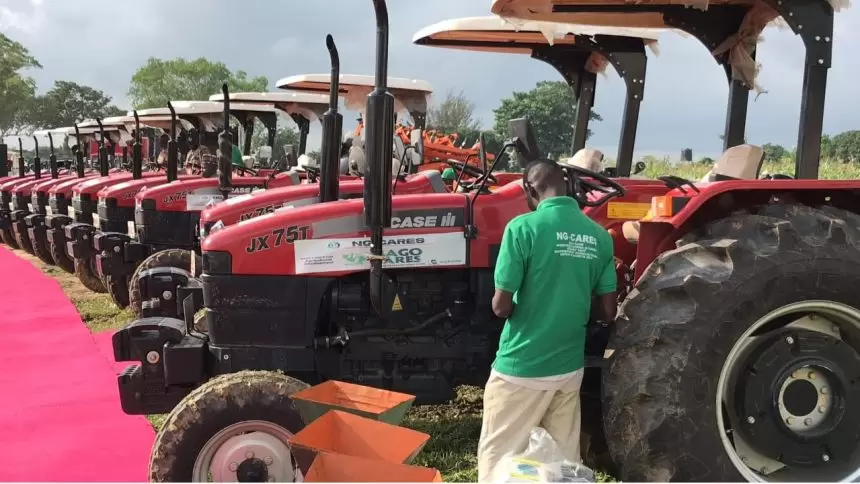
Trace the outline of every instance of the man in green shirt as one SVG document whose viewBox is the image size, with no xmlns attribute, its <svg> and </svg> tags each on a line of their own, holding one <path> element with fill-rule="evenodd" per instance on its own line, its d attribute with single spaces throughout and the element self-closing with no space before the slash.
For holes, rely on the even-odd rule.
<svg viewBox="0 0 860 484">
<path fill-rule="evenodd" d="M 579 447 L 580 414 L 579 393 L 583 374 L 586 327 L 590 317 L 592 296 L 597 296 L 606 321 L 614 320 L 616 309 L 616 278 L 612 239 L 606 230 L 583 214 L 574 198 L 567 196 L 563 170 L 552 160 L 539 160 L 528 166 L 522 180 L 531 212 L 514 218 L 506 227 L 495 267 L 495 292 L 492 303 L 494 314 L 506 319 L 490 378 L 485 386 L 483 422 L 478 451 L 479 482 L 490 482 L 502 456 L 524 452 L 531 430 L 538 426 L 545 428 L 569 461 L 580 462 Z"/>
</svg>

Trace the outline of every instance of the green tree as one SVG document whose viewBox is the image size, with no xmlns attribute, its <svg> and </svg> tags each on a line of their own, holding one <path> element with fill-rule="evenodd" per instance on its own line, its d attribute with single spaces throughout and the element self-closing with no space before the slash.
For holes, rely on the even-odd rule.
<svg viewBox="0 0 860 484">
<path fill-rule="evenodd" d="M 764 154 L 764 160 L 771 162 L 777 162 L 782 160 L 788 156 L 789 152 L 787 149 L 780 145 L 776 144 L 766 143 L 762 147 Z"/>
<path fill-rule="evenodd" d="M 507 122 L 511 119 L 528 117 L 534 130 L 540 150 L 547 156 L 558 158 L 569 153 L 575 114 L 574 94 L 566 83 L 561 81 L 542 81 L 537 84 L 535 88 L 527 92 L 514 92 L 511 97 L 502 100 L 501 106 L 494 111 L 495 120 L 494 127 L 495 132 L 501 134 L 507 132 Z M 590 114 L 591 121 L 600 121 L 601 117 L 592 110 Z M 589 129 L 588 136 L 592 135 Z"/>
<path fill-rule="evenodd" d="M 480 127 L 480 123 L 474 119 L 474 113 L 475 105 L 465 95 L 463 91 L 457 92 L 450 90 L 447 94 L 445 99 L 438 105 L 430 108 L 427 114 L 427 126 L 446 133 L 457 133 L 462 135 L 464 131 L 477 131 Z"/>
<path fill-rule="evenodd" d="M 249 91 L 254 92 L 262 92 L 267 90 L 268 80 L 264 77 L 249 78 L 247 73 L 243 71 L 231 72 L 224 63 L 210 61 L 202 57 L 191 61 L 181 58 L 167 60 L 151 57 L 143 66 L 138 69 L 132 77 L 128 95 L 136 109 L 166 106 L 168 101 L 187 100 L 208 100 L 211 95 L 219 93 L 225 81 L 233 92 Z"/>
<path fill-rule="evenodd" d="M 38 68 L 42 67 L 23 45 L 0 33 L 0 81 L 0 124 L 0 137 L 12 134 L 29 126 L 29 115 L 35 95 L 36 81 L 20 72 L 30 68 Z"/>
<path fill-rule="evenodd" d="M 122 110 L 111 103 L 112 99 L 102 91 L 72 82 L 64 81 L 56 81 L 53 88 L 43 95 L 36 98 L 33 104 L 31 119 L 32 125 L 44 128 L 53 128 L 70 126 L 85 119 L 124 115 L 126 111 Z"/>
<path fill-rule="evenodd" d="M 272 159 L 279 160 L 285 157 L 284 145 L 293 144 L 298 151 L 299 137 L 298 131 L 286 123 L 291 123 L 286 116 L 279 116 L 274 145 L 272 148 Z M 263 124 L 258 121 L 255 124 L 254 132 L 252 136 L 252 152 L 256 152 L 259 148 L 268 144 L 268 131 Z"/>
<path fill-rule="evenodd" d="M 832 137 L 831 143 L 832 145 L 833 156 L 845 163 L 860 161 L 860 130 L 853 130 L 844 132 Z"/>
</svg>

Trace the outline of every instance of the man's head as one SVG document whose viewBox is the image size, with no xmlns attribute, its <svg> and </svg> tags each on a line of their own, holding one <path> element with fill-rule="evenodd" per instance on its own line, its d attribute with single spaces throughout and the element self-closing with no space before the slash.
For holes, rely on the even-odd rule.
<svg viewBox="0 0 860 484">
<path fill-rule="evenodd" d="M 533 162 L 526 167 L 523 177 L 523 185 L 525 189 L 527 197 L 527 202 L 531 210 L 535 210 L 540 202 L 548 198 L 565 195 L 567 191 L 562 168 L 554 161 L 547 159 L 540 159 Z"/>
<path fill-rule="evenodd" d="M 166 150 L 168 146 L 169 141 L 170 137 L 166 134 L 162 134 L 159 139 L 159 143 L 161 151 L 162 150 Z"/>
</svg>

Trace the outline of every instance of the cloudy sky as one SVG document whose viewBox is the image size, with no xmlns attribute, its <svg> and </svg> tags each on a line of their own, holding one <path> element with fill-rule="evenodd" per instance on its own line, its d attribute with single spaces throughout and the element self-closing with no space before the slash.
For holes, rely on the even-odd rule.
<svg viewBox="0 0 860 484">
<path fill-rule="evenodd" d="M 375 26 L 370 0 L 153 0 L 137 1 L 85 0 L 0 0 L 0 31 L 27 46 L 45 68 L 32 73 L 41 91 L 48 89 L 55 80 L 69 80 L 105 90 L 122 107 L 127 107 L 126 93 L 132 73 L 151 56 L 196 58 L 201 56 L 225 62 L 230 68 L 268 77 L 271 89 L 276 79 L 295 74 L 329 71 L 324 39 L 327 32 L 333 34 L 341 54 L 342 73 L 373 74 Z M 389 2 L 391 24 L 390 75 L 428 80 L 440 99 L 449 89 L 462 90 L 476 105 L 476 114 L 486 127 L 491 127 L 493 111 L 510 92 L 530 90 L 539 80 L 560 78 L 552 68 L 523 56 L 457 51 L 411 45 L 412 35 L 422 27 L 448 18 L 489 15 L 489 0 L 393 0 Z M 698 41 L 668 33 L 660 40 L 660 56 L 650 57 L 636 153 L 677 156 L 682 148 L 691 147 L 696 158 L 719 152 L 728 88 L 721 70 Z M 789 31 L 769 27 L 757 55 L 763 66 L 759 82 L 767 92 L 751 103 L 747 137 L 753 143 L 777 142 L 791 148 L 796 144 L 803 60 L 802 41 Z M 860 63 L 856 50 L 860 44 L 860 11 L 857 7 L 837 13 L 833 66 L 830 72 L 824 131 L 831 134 L 860 127 L 860 98 L 857 94 Z M 598 81 L 596 109 L 605 120 L 592 126 L 595 135 L 590 144 L 615 157 L 624 98 L 624 83 L 612 72 Z M 346 128 L 353 128 L 355 115 L 348 115 Z M 315 131 L 310 147 L 320 142 Z"/>
</svg>

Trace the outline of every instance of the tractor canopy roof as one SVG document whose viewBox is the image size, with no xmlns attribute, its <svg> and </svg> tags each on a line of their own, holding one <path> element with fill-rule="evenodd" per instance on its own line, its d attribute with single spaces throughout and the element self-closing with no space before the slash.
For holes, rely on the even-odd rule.
<svg viewBox="0 0 860 484">
<path fill-rule="evenodd" d="M 192 129 L 198 124 L 197 128 L 209 131 L 217 131 L 223 123 L 223 112 L 224 106 L 222 102 L 204 101 L 176 101 L 171 103 L 176 114 L 178 124 L 185 129 Z M 151 127 L 159 128 L 169 132 L 171 121 L 171 112 L 169 107 L 143 109 L 137 112 L 141 124 Z M 239 103 L 230 105 L 230 113 L 235 116 L 272 114 L 276 112 L 275 106 L 263 104 Z M 134 125 L 133 112 L 129 112 L 124 119 Z"/>
<path fill-rule="evenodd" d="M 290 115 L 297 114 L 313 121 L 319 118 L 328 108 L 328 95 L 311 92 L 285 90 L 281 92 L 246 92 L 230 93 L 229 97 L 231 101 L 239 102 L 245 104 L 258 104 L 272 106 Z M 209 101 L 222 102 L 224 98 L 223 93 L 210 96 Z"/>
<path fill-rule="evenodd" d="M 473 51 L 531 54 L 535 47 L 550 45 L 574 45 L 576 35 L 583 36 L 606 35 L 641 38 L 647 43 L 656 42 L 660 34 L 668 29 L 660 28 L 616 27 L 574 24 L 566 24 L 555 22 L 532 21 L 518 22 L 516 25 L 497 16 L 471 17 L 446 20 L 423 28 L 413 36 L 413 43 L 420 45 L 441 47 Z"/>
<path fill-rule="evenodd" d="M 407 110 L 411 113 L 426 113 L 429 97 L 432 93 L 432 87 L 428 82 L 416 79 L 388 77 L 388 90 L 395 98 L 395 111 Z M 362 75 L 340 74 L 339 79 L 339 91 L 345 102 L 346 108 L 364 113 L 367 97 L 375 88 L 374 84 L 375 78 L 369 75 Z M 331 79 L 330 74 L 306 74 L 287 77 L 277 81 L 276 86 L 280 89 L 311 92 L 322 94 L 329 94 Z"/>
</svg>

